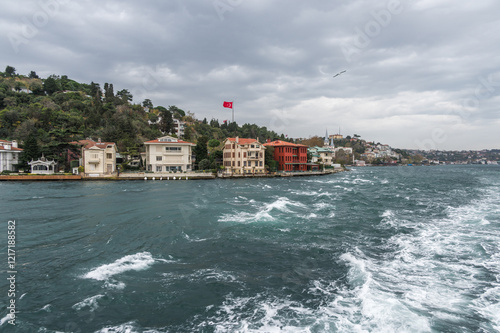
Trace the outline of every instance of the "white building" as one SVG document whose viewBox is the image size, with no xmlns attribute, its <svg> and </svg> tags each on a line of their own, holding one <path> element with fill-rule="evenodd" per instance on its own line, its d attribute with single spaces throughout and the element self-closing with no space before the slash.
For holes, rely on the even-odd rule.
<svg viewBox="0 0 500 333">
<path fill-rule="evenodd" d="M 51 174 L 55 173 L 57 164 L 58 163 L 53 160 L 49 161 L 42 154 L 42 157 L 35 161 L 31 160 L 32 161 L 27 164 L 31 166 L 31 173 L 34 174 Z"/>
<path fill-rule="evenodd" d="M 5 171 L 15 171 L 14 165 L 19 164 L 19 156 L 23 149 L 18 148 L 17 140 L 12 141 L 0 140 L 0 172 Z"/>
<path fill-rule="evenodd" d="M 146 162 L 147 170 L 157 173 L 175 171 L 191 171 L 193 162 L 192 157 L 192 149 L 195 145 L 192 143 L 183 141 L 177 138 L 170 136 L 165 136 L 154 140 L 148 141 L 144 143 L 146 148 Z"/>
</svg>

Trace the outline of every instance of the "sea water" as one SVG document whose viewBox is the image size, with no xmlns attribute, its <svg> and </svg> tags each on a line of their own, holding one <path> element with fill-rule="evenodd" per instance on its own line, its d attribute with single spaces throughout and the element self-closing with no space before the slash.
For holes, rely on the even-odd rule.
<svg viewBox="0 0 500 333">
<path fill-rule="evenodd" d="M 15 332 L 500 332 L 500 166 L 440 166 L 433 167 L 368 167 L 326 176 L 198 181 L 162 181 L 0 182 L 1 227 L 1 246 L 4 257 L 0 282 L 0 332 Z M 16 220 L 16 326 L 8 324 L 7 223 Z"/>
</svg>

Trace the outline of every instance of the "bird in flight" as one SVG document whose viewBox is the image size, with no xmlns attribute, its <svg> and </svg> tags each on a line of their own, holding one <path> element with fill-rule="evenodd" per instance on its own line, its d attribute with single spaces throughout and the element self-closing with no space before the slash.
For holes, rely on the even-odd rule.
<svg viewBox="0 0 500 333">
<path fill-rule="evenodd" d="M 346 70 L 344 70 L 334 75 L 333 78 L 334 78 L 346 72 Z"/>
</svg>

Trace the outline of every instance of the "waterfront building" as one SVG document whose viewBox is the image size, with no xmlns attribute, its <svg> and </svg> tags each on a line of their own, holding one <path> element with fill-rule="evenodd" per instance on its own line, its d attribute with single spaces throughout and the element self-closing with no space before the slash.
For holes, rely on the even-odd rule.
<svg viewBox="0 0 500 333">
<path fill-rule="evenodd" d="M 42 153 L 42 157 L 35 161 L 31 160 L 28 164 L 31 168 L 31 173 L 34 174 L 52 174 L 56 172 L 57 163 L 53 160 L 49 160 L 45 158 Z"/>
<path fill-rule="evenodd" d="M 326 166 L 330 167 L 333 165 L 333 161 L 335 156 L 334 150 L 329 147 L 322 147 L 314 146 L 316 147 L 312 147 L 308 148 L 308 151 L 311 155 L 311 162 L 314 163 L 320 163 Z"/>
<path fill-rule="evenodd" d="M 226 174 L 261 174 L 265 173 L 265 145 L 262 145 L 257 139 L 237 138 L 227 138 L 224 143 L 223 148 L 223 166 L 224 164 Z"/>
<path fill-rule="evenodd" d="M 82 146 L 82 165 L 84 168 L 84 175 L 90 177 L 113 176 L 116 172 L 116 160 L 117 148 L 115 142 L 102 142 L 100 137 L 97 142 L 89 139 L 78 141 L 78 144 Z"/>
<path fill-rule="evenodd" d="M 13 140 L 14 141 L 0 140 L 0 172 L 5 171 L 15 171 L 15 167 L 19 162 L 19 155 L 24 150 L 18 147 L 17 141 Z"/>
<path fill-rule="evenodd" d="M 278 171 L 307 171 L 307 146 L 288 142 L 279 140 L 276 140 L 271 142 L 267 142 L 264 146 L 269 147 L 267 146 L 274 147 L 274 158 L 278 163 Z"/>
<path fill-rule="evenodd" d="M 174 171 L 176 172 L 191 171 L 193 163 L 192 149 L 195 145 L 191 142 L 187 142 L 171 136 L 164 136 L 154 140 L 148 141 L 144 143 L 146 150 L 145 154 L 147 170 L 157 173 Z"/>
</svg>

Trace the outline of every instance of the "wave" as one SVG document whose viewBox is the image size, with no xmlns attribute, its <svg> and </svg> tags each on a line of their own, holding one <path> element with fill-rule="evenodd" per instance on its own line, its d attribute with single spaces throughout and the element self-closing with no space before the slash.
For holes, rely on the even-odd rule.
<svg viewBox="0 0 500 333">
<path fill-rule="evenodd" d="M 99 294 L 94 296 L 87 298 L 82 301 L 77 303 L 72 306 L 73 309 L 78 311 L 83 309 L 87 309 L 92 312 L 96 310 L 99 306 L 98 303 L 99 299 L 103 298 L 105 296 L 101 294 Z"/>
<path fill-rule="evenodd" d="M 92 270 L 82 277 L 89 279 L 93 279 L 102 281 L 106 280 L 115 275 L 123 273 L 131 270 L 135 271 L 139 271 L 148 269 L 153 263 L 154 265 L 155 260 L 149 252 L 143 252 L 132 255 L 128 255 L 122 258 L 121 258 L 110 264 L 106 264 L 98 267 Z"/>
<path fill-rule="evenodd" d="M 271 211 L 276 211 L 284 213 L 289 213 L 293 211 L 289 207 L 296 207 L 305 208 L 306 206 L 299 202 L 293 201 L 285 197 L 280 197 L 272 202 L 260 206 L 256 213 L 243 212 L 239 212 L 235 214 L 224 214 L 219 218 L 218 222 L 237 222 L 244 223 L 260 221 L 272 221 L 276 219 L 271 215 Z M 258 205 L 256 202 L 252 202 L 252 208 Z"/>
</svg>

